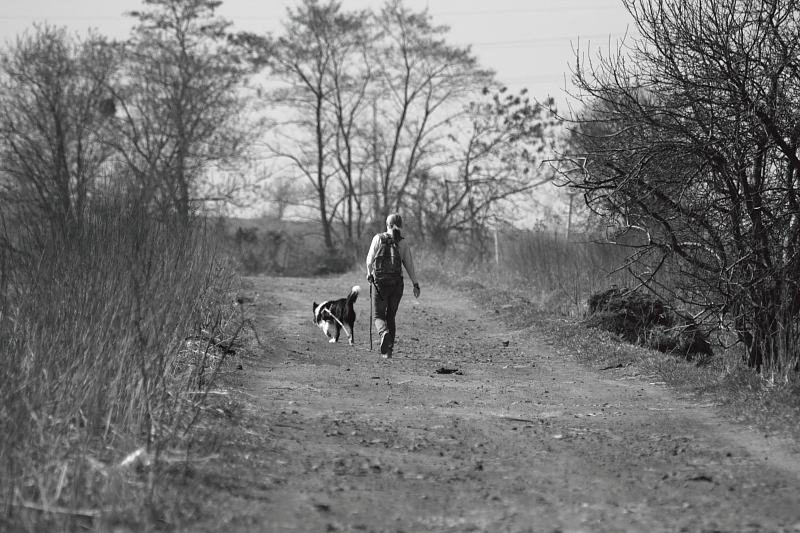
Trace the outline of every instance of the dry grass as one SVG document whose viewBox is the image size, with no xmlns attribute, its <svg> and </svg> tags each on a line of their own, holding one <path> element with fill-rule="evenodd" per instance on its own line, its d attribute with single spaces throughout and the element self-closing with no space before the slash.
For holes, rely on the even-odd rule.
<svg viewBox="0 0 800 533">
<path fill-rule="evenodd" d="M 499 234 L 497 252 L 498 263 L 493 257 L 490 261 L 479 261 L 471 250 L 454 247 L 444 253 L 440 251 L 422 250 L 419 262 L 428 279 L 435 278 L 447 282 L 451 279 L 489 281 L 494 288 L 506 289 L 522 295 L 553 315 L 577 317 L 584 314 L 589 296 L 613 284 L 623 288 L 634 283 L 625 270 L 620 268 L 624 255 L 623 251 L 611 245 L 598 243 L 587 237 L 579 242 L 565 242 L 563 237 L 547 232 L 518 231 Z"/>
<path fill-rule="evenodd" d="M 108 199 L 96 202 L 82 225 L 67 231 L 21 218 L 3 228 L 0 298 L 0 349 L 4 356 L 0 377 L 0 526 L 26 531 L 72 531 L 132 520 L 155 521 L 160 512 L 154 502 L 159 489 L 158 474 L 163 465 L 188 452 L 192 427 L 217 370 L 226 358 L 226 348 L 234 341 L 232 294 L 235 280 L 202 225 L 155 217 L 130 202 Z"/>
<path fill-rule="evenodd" d="M 615 368 L 624 369 L 626 373 L 665 383 L 684 394 L 692 395 L 719 406 L 741 420 L 770 432 L 785 434 L 800 439 L 800 377 L 786 379 L 757 374 L 744 363 L 741 348 L 737 346 L 725 349 L 719 344 L 713 345 L 715 356 L 688 363 L 684 358 L 629 344 L 613 333 L 585 327 L 583 323 L 588 297 L 613 285 L 623 287 L 631 284 L 619 270 L 622 254 L 598 245 L 563 243 L 546 234 L 522 233 L 517 241 L 512 237 L 502 243 L 500 264 L 476 262 L 454 253 L 445 260 L 438 254 L 420 254 L 421 280 L 432 280 L 455 287 L 498 311 L 504 320 L 519 328 L 530 328 L 564 352 L 599 370 Z"/>
</svg>

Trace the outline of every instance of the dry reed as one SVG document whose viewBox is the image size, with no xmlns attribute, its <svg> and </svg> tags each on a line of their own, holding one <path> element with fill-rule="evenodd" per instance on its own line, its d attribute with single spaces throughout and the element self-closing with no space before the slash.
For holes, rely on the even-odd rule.
<svg viewBox="0 0 800 533">
<path fill-rule="evenodd" d="M 224 352 L 216 348 L 225 333 L 233 308 L 227 304 L 234 279 L 211 240 L 199 222 L 154 216 L 136 203 L 107 198 L 95 200 L 86 216 L 72 227 L 56 227 L 20 216 L 4 224 L 0 255 L 0 351 L 4 356 L 0 376 L 0 524 L 31 531 L 78 529 L 103 522 L 152 502 L 159 458 L 167 450 L 186 450 L 199 402 L 212 381 L 203 377 L 224 361 Z"/>
</svg>

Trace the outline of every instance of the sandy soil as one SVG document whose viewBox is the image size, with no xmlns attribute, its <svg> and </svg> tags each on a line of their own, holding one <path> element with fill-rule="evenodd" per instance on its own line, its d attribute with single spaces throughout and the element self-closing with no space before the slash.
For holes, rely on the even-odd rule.
<svg viewBox="0 0 800 533">
<path fill-rule="evenodd" d="M 407 293 L 400 307 L 395 358 L 387 361 L 369 349 L 367 283 L 350 276 L 330 279 L 253 278 L 247 310 L 265 347 L 257 356 L 238 359 L 241 369 L 225 374 L 213 411 L 219 414 L 206 422 L 199 453 L 215 450 L 220 457 L 196 465 L 185 482 L 196 500 L 210 502 L 185 512 L 181 531 L 197 531 L 532 532 L 757 532 L 800 531 L 800 456 L 796 444 L 779 441 L 726 420 L 712 406 L 693 403 L 650 379 L 617 370 L 588 370 L 525 330 L 510 330 L 494 310 L 480 308 L 458 293 L 424 285 L 420 300 Z M 329 344 L 311 320 L 311 302 L 342 297 L 357 283 L 364 288 L 357 303 L 356 345 Z M 437 374 L 443 368 L 458 372 Z"/>
</svg>

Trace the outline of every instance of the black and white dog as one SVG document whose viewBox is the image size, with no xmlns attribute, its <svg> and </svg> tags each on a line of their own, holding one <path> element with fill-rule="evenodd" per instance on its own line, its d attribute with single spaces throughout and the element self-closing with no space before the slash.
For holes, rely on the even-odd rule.
<svg viewBox="0 0 800 533">
<path fill-rule="evenodd" d="M 313 316 L 314 324 L 320 327 L 327 337 L 330 338 L 330 343 L 334 343 L 338 341 L 341 331 L 344 330 L 348 337 L 350 346 L 354 344 L 354 335 L 353 331 L 356 315 L 353 306 L 357 299 L 360 290 L 360 286 L 354 286 L 347 297 L 333 301 L 326 301 L 319 304 L 313 301 Z"/>
</svg>

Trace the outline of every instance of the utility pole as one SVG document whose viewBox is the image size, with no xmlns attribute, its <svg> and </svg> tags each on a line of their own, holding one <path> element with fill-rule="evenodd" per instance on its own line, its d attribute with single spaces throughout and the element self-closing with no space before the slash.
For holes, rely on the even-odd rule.
<svg viewBox="0 0 800 533">
<path fill-rule="evenodd" d="M 495 255 L 495 259 L 497 267 L 499 268 L 500 264 L 499 255 L 499 245 L 498 232 L 496 228 L 494 230 L 494 239 Z"/>
<path fill-rule="evenodd" d="M 571 239 L 572 228 L 572 224 L 573 204 L 574 198 L 577 193 L 573 192 L 568 193 L 569 198 L 568 221 L 566 238 L 566 242 L 569 243 Z"/>
<path fill-rule="evenodd" d="M 374 185 L 373 190 L 374 194 L 373 198 L 374 218 L 374 224 L 377 226 L 375 230 L 380 230 L 381 216 L 379 202 L 379 167 L 378 144 L 378 139 L 377 126 L 378 122 L 377 117 L 377 95 L 373 97 L 373 137 L 372 141 L 373 147 L 373 183 Z"/>
</svg>

